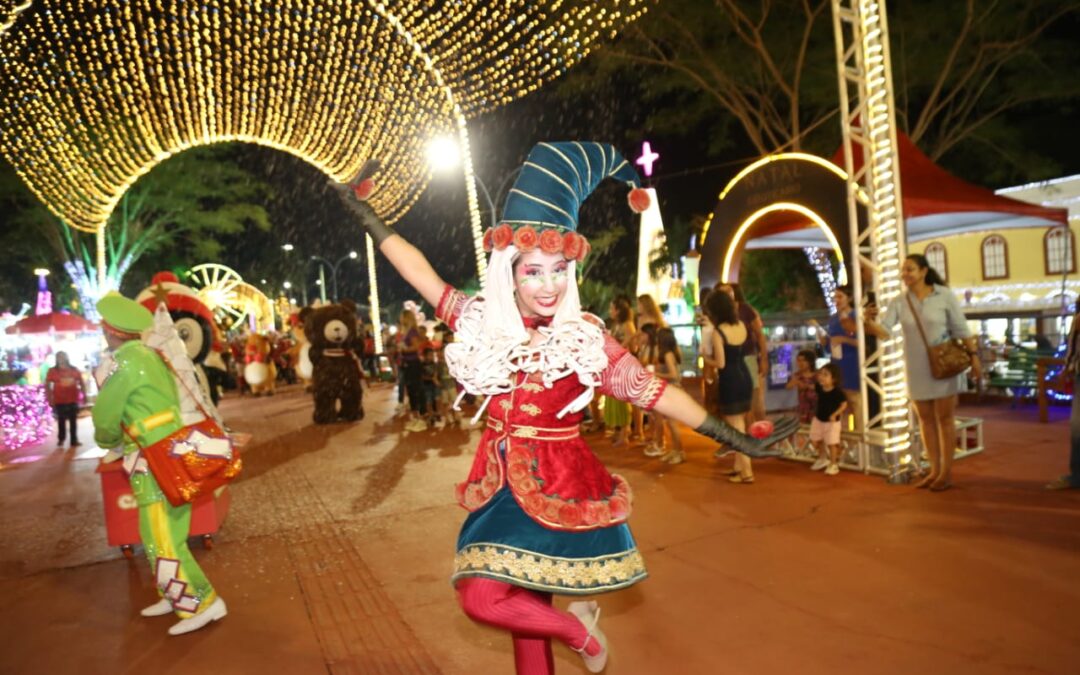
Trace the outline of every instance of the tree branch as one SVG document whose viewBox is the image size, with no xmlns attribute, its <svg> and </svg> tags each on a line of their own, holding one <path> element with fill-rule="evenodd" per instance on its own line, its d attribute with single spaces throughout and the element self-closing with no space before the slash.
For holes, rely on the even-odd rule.
<svg viewBox="0 0 1080 675">
<path fill-rule="evenodd" d="M 941 93 L 971 29 L 974 21 L 974 0 L 966 0 L 966 15 L 960 30 L 940 71 L 938 77 L 915 126 L 911 131 L 910 136 L 913 142 L 917 141 L 926 131 L 934 114 L 937 99 Z"/>
</svg>

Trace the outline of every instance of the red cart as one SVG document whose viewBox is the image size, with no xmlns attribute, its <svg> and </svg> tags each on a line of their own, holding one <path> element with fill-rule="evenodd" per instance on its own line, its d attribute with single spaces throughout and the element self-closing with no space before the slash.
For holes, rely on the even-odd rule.
<svg viewBox="0 0 1080 675">
<path fill-rule="evenodd" d="M 137 505 L 127 476 L 120 461 L 99 464 L 96 470 L 101 476 L 102 489 L 108 545 L 119 546 L 124 556 L 130 560 L 133 556 L 133 545 L 141 543 L 138 527 L 138 516 Z M 223 486 L 212 495 L 208 495 L 193 502 L 189 536 L 201 537 L 204 547 L 209 550 L 213 545 L 213 534 L 218 531 L 228 512 L 231 496 L 227 486 Z"/>
</svg>

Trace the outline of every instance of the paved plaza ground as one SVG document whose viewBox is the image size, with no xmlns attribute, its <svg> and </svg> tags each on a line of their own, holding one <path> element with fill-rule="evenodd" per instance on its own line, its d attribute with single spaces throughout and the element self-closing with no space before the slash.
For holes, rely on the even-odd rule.
<svg viewBox="0 0 1080 675">
<path fill-rule="evenodd" d="M 613 653 L 607 673 L 634 674 L 834 675 L 840 673 L 955 675 L 970 673 L 1070 674 L 1080 670 L 1080 492 L 1046 493 L 1041 486 L 1067 466 L 1067 410 L 1053 409 L 1050 424 L 1038 424 L 1034 408 L 965 405 L 962 411 L 986 419 L 987 451 L 957 463 L 953 490 L 937 495 L 847 471 L 831 479 L 800 463 L 777 460 L 756 463 L 756 485 L 728 484 L 709 444 L 686 430 L 689 462 L 672 468 L 635 450 L 613 449 L 601 434 L 588 436 L 600 458 L 636 490 L 631 525 L 650 571 L 647 582 L 599 598 Z M 211 550 L 193 543 L 195 554 L 229 606 L 227 619 L 188 636 L 168 637 L 170 618 L 140 619 L 137 610 L 155 600 L 145 559 L 127 560 L 106 544 L 95 448 L 91 442 L 75 451 L 38 447 L 0 455 L 0 673 L 65 674 L 176 673 L 251 674 L 510 673 L 512 660 L 509 637 L 464 618 L 448 581 L 456 536 L 465 512 L 453 502 L 453 486 L 466 475 L 479 431 L 453 429 L 409 434 L 393 416 L 393 388 L 380 384 L 366 394 L 367 419 L 357 425 L 312 426 L 309 399 L 295 387 L 263 399 L 227 399 L 221 409 L 233 428 L 253 433 L 242 477 L 232 487 L 232 509 Z M 585 673 L 577 654 L 556 646 L 559 673 Z M 80 422 L 84 441 L 93 438 L 88 418 Z"/>
</svg>

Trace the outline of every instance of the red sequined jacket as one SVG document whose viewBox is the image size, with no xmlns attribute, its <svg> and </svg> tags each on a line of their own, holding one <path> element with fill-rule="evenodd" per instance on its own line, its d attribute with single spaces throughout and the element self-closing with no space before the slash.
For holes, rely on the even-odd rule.
<svg viewBox="0 0 1080 675">
<path fill-rule="evenodd" d="M 467 480 L 457 486 L 457 501 L 470 512 L 483 507 L 504 484 L 508 485 L 517 503 L 534 521 L 550 529 L 581 531 L 611 526 L 625 521 L 630 514 L 632 498 L 629 485 L 623 477 L 609 473 L 579 434 L 583 412 L 567 413 L 561 420 L 555 415 L 586 390 L 574 374 L 556 381 L 550 389 L 545 388 L 539 374 L 518 373 L 518 386 L 510 393 L 493 396 L 487 408 L 487 423 Z M 604 349 L 609 362 L 601 377 L 600 392 L 648 410 L 653 408 L 667 384 L 650 373 L 612 337 L 605 333 Z M 436 315 L 454 330 L 468 296 L 447 285 L 436 311 Z M 503 440 L 506 444 L 505 460 L 497 450 Z"/>
</svg>

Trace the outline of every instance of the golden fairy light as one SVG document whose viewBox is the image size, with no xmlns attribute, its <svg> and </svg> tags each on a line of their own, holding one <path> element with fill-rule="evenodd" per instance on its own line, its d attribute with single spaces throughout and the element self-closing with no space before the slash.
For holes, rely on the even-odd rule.
<svg viewBox="0 0 1080 675">
<path fill-rule="evenodd" d="M 244 141 L 268 146 L 299 156 L 338 180 L 352 176 L 369 157 L 382 160 L 381 182 L 372 204 L 388 221 L 395 221 L 411 206 L 430 178 L 423 154 L 427 140 L 439 134 L 463 130 L 465 120 L 532 92 L 560 74 L 645 11 L 645 0 L 596 0 L 588 2 L 497 0 L 379 2 L 372 0 L 311 0 L 169 2 L 165 0 L 38 0 L 12 3 L 7 30 L 0 35 L 0 149 L 31 188 L 65 223 L 90 232 L 102 226 L 126 189 L 161 161 L 190 147 L 224 141 Z"/>
</svg>

